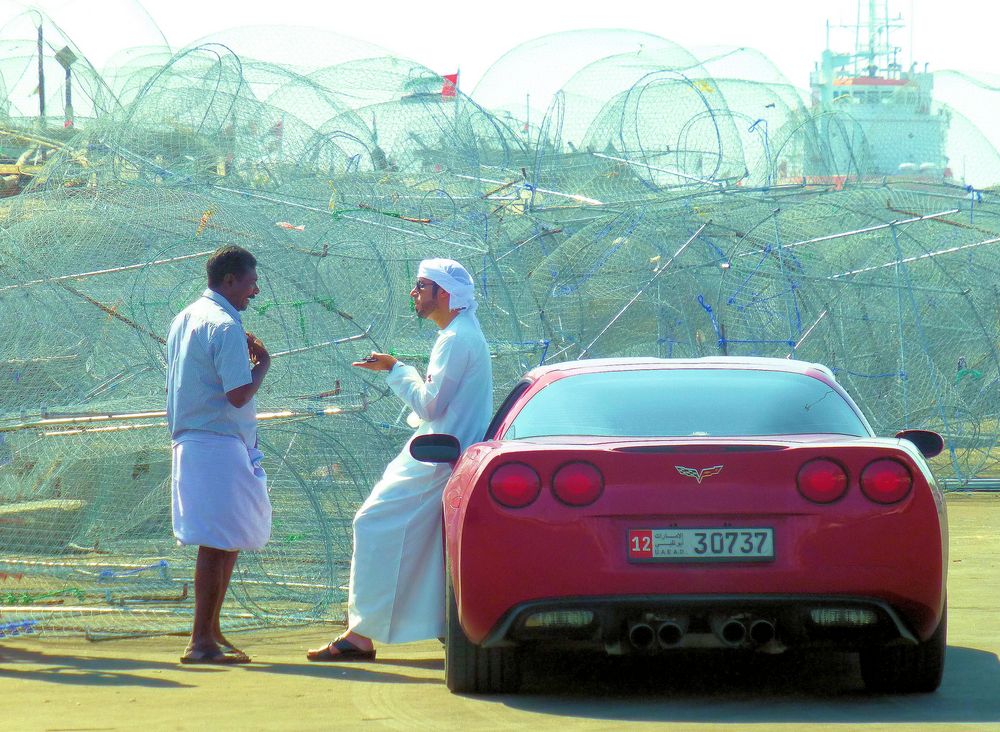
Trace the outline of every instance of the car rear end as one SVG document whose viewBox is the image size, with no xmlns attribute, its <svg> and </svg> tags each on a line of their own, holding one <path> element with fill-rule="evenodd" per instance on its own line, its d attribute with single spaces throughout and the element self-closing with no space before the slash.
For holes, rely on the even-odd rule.
<svg viewBox="0 0 1000 732">
<path fill-rule="evenodd" d="M 478 484 L 452 510 L 449 552 L 463 627 L 471 640 L 484 645 L 526 642 L 595 645 L 615 654 L 690 647 L 757 647 L 776 651 L 786 646 L 834 644 L 844 647 L 926 639 L 935 630 L 942 613 L 946 546 L 942 503 L 915 452 L 896 440 L 817 439 L 620 441 L 568 446 L 541 439 L 498 447 L 484 466 Z"/>
<path fill-rule="evenodd" d="M 496 441 L 477 446 L 458 466 L 463 479 L 455 481 L 445 499 L 451 579 L 462 627 L 469 640 L 484 647 L 564 645 L 599 647 L 610 653 L 651 653 L 680 648 L 729 647 L 779 651 L 792 646 L 860 648 L 927 642 L 942 622 L 947 543 L 943 501 L 918 450 L 905 440 L 874 438 L 856 407 L 827 374 L 797 366 L 739 367 L 755 373 L 720 374 L 698 362 L 678 381 L 649 375 L 592 379 L 605 405 L 586 400 L 595 390 L 551 390 L 548 400 L 540 398 L 561 376 L 527 394 L 521 415 L 513 410 Z M 776 432 L 775 426 L 792 424 L 795 433 L 746 435 L 724 432 Z"/>
</svg>

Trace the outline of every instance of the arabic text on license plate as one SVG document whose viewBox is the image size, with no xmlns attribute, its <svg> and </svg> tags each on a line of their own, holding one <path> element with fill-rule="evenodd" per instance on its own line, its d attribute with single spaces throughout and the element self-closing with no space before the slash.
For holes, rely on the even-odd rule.
<svg viewBox="0 0 1000 732">
<path fill-rule="evenodd" d="M 774 559 L 773 529 L 768 527 L 712 528 L 630 529 L 628 533 L 628 557 L 630 561 L 768 561 Z"/>
</svg>

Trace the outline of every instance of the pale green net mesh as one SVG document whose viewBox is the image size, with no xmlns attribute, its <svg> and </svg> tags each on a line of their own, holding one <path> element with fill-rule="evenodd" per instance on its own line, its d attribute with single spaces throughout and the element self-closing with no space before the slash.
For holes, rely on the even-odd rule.
<svg viewBox="0 0 1000 732">
<path fill-rule="evenodd" d="M 452 93 L 437 72 L 361 45 L 309 64 L 276 61 L 262 49 L 293 37 L 234 32 L 172 55 L 156 45 L 122 52 L 100 73 L 57 27 L 36 14 L 14 21 L 0 32 L 0 155 L 4 155 L 0 220 L 0 634 L 83 632 L 94 638 L 184 631 L 191 620 L 193 548 L 176 546 L 170 530 L 170 446 L 164 418 L 164 338 L 172 317 L 203 290 L 206 256 L 221 244 L 240 243 L 258 257 L 261 288 L 244 321 L 268 346 L 275 361 L 257 403 L 274 513 L 273 539 L 263 551 L 241 555 L 224 615 L 229 629 L 342 619 L 354 512 L 409 433 L 404 410 L 378 376 L 349 367 L 359 355 L 378 349 L 423 366 L 436 330 L 413 315 L 408 296 L 420 259 L 441 255 L 461 260 L 476 277 L 482 323 L 493 353 L 497 404 L 524 371 L 535 365 L 582 357 L 747 354 L 801 358 L 830 365 L 882 435 L 910 426 L 939 430 L 949 447 L 933 468 L 948 487 L 998 474 L 997 252 L 1000 212 L 993 186 L 1000 178 L 1000 159 L 984 131 L 981 109 L 996 109 L 1000 95 L 988 80 L 942 73 L 940 113 L 949 119 L 948 159 L 965 163 L 950 173 L 887 178 L 874 167 L 871 141 L 848 110 L 818 113 L 759 53 L 743 50 L 701 58 L 662 38 L 625 31 L 572 32 L 523 45 L 497 62 L 472 93 Z M 38 121 L 36 27 L 45 26 L 46 124 Z M 73 120 L 64 126 L 64 71 L 53 58 L 63 47 L 72 49 Z M 545 79 L 527 74 L 549 58 Z"/>
</svg>

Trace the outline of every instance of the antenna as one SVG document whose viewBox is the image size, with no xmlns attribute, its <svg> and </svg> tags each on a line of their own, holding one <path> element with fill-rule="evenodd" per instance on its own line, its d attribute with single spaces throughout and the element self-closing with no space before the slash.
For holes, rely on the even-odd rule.
<svg viewBox="0 0 1000 732">
<path fill-rule="evenodd" d="M 914 62 L 913 56 L 914 52 L 914 36 L 915 14 L 915 4 L 914 0 L 911 0 L 910 5 L 910 17 L 909 21 L 910 27 L 910 40 L 909 44 L 910 56 L 909 63 L 911 70 Z"/>
<path fill-rule="evenodd" d="M 868 65 L 866 69 L 868 76 L 874 77 L 877 72 L 876 54 L 877 44 L 877 34 L 878 30 L 876 22 L 876 0 L 869 0 L 868 25 L 868 34 L 869 38 L 868 47 Z"/>
<path fill-rule="evenodd" d="M 854 53 L 857 54 L 860 47 L 861 13 L 861 0 L 858 0 L 855 17 L 855 24 L 854 28 L 855 32 L 854 47 Z M 853 63 L 853 76 L 859 76 L 858 69 L 858 59 L 856 54 Z"/>
</svg>

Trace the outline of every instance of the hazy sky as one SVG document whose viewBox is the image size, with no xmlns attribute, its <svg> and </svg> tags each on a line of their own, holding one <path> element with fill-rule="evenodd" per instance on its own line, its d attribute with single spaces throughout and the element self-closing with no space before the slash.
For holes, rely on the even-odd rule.
<svg viewBox="0 0 1000 732">
<path fill-rule="evenodd" d="M 151 42 L 154 22 L 174 50 L 228 28 L 251 26 L 296 26 L 326 30 L 371 42 L 399 56 L 408 57 L 442 74 L 462 70 L 461 86 L 468 91 L 493 62 L 520 43 L 551 33 L 584 28 L 627 28 L 655 34 L 691 49 L 715 46 L 749 46 L 765 53 L 794 85 L 806 86 L 809 72 L 825 44 L 825 23 L 853 22 L 858 13 L 859 0 L 519 0 L 498 3 L 479 0 L 384 0 L 319 2 L 308 0 L 45 0 L 35 3 L 59 22 L 100 69 L 104 47 L 117 43 L 123 48 Z M 1000 28 L 1000 0 L 889 0 L 890 15 L 902 15 L 908 27 L 893 34 L 893 41 L 904 49 L 902 61 L 930 62 L 932 70 L 950 69 L 991 73 L 999 66 L 994 53 Z M 307 32 L 288 34 L 290 57 L 303 51 L 294 47 L 294 38 L 308 38 Z M 91 32 L 101 40 L 86 47 Z M 13 2 L 0 0 L 0 8 Z M 881 9 L 887 0 L 876 0 Z"/>
</svg>

